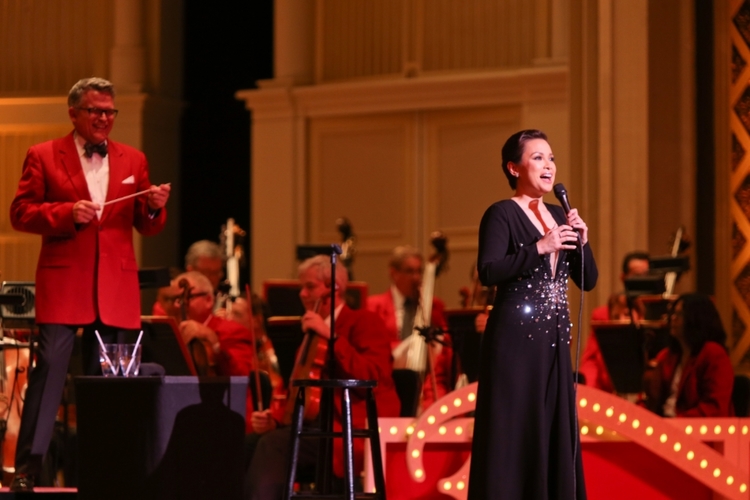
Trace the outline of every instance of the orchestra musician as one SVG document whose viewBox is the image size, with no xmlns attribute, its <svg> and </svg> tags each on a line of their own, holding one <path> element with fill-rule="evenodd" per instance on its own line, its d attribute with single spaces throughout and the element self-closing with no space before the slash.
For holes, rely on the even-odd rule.
<svg viewBox="0 0 750 500">
<path fill-rule="evenodd" d="M 189 247 L 184 260 L 186 271 L 196 271 L 208 277 L 215 295 L 220 283 L 224 276 L 224 253 L 220 245 L 208 240 L 200 240 L 195 242 Z M 161 287 L 157 292 L 157 297 L 152 309 L 152 314 L 156 316 L 167 316 L 174 315 L 169 312 L 173 304 L 169 301 L 179 294 L 179 289 L 175 289 L 171 287 Z"/>
<path fill-rule="evenodd" d="M 586 385 L 608 392 L 616 392 L 603 358 L 593 327 L 589 334 L 584 351 L 581 358 L 579 373 L 583 375 Z M 607 304 L 598 307 L 593 310 L 591 316 L 591 321 L 602 321 L 624 319 L 630 319 L 629 307 L 623 305 L 624 297 L 622 293 L 612 295 Z M 623 284 L 627 278 L 647 275 L 649 271 L 649 254 L 641 251 L 635 251 L 625 255 L 622 264 L 621 280 Z"/>
<path fill-rule="evenodd" d="M 680 296 L 671 306 L 669 319 L 670 333 L 670 345 L 658 353 L 655 359 L 650 362 L 644 376 L 645 404 L 651 411 L 666 417 L 728 417 L 733 415 L 732 400 L 734 373 L 726 346 L 726 334 L 717 310 L 711 298 L 702 294 L 686 294 Z"/>
<path fill-rule="evenodd" d="M 187 280 L 188 292 L 185 299 L 178 296 L 175 300 L 175 306 L 180 309 L 182 300 L 188 300 L 185 305 L 186 319 L 179 323 L 179 331 L 186 346 L 194 339 L 199 339 L 212 356 L 214 372 L 219 376 L 247 376 L 254 368 L 254 353 L 250 333 L 247 328 L 238 322 L 222 318 L 213 313 L 215 299 L 211 283 L 207 277 L 198 271 L 190 271 L 179 275 L 172 281 L 172 287 L 177 287 L 182 280 Z M 251 392 L 248 390 L 246 416 L 253 412 L 253 400 Z M 248 417 L 246 430 L 250 429 L 250 422 Z"/>
<path fill-rule="evenodd" d="M 326 368 L 322 368 L 324 378 L 376 380 L 377 386 L 374 391 L 379 417 L 398 416 L 400 405 L 391 375 L 392 369 L 390 343 L 383 324 L 378 316 L 367 310 L 352 310 L 345 303 L 345 292 L 348 281 L 347 271 L 340 265 L 336 270 L 335 285 L 331 283 L 331 266 L 329 257 L 320 255 L 303 261 L 299 266 L 300 296 L 306 310 L 302 320 L 302 328 L 317 341 L 326 341 L 330 336 L 330 313 L 335 314 L 335 373 L 326 373 Z M 245 486 L 246 498 L 258 500 L 270 500 L 282 498 L 289 456 L 290 427 L 282 425 L 283 416 L 267 411 L 252 414 L 252 422 L 255 432 L 260 435 L 247 472 Z M 308 467 L 316 463 L 319 440 L 301 439 L 298 457 L 299 467 Z M 352 421 L 355 428 L 364 428 L 366 419 L 366 402 L 363 397 L 352 394 Z M 340 439 L 334 439 L 334 473 L 338 477 L 343 477 L 342 443 Z M 363 470 L 364 444 L 361 439 L 354 439 L 355 470 Z M 334 430 L 341 431 L 341 418 L 340 395 L 335 395 Z M 336 287 L 335 303 L 331 304 L 331 285 Z"/>
<path fill-rule="evenodd" d="M 251 296 L 252 306 L 248 305 L 246 298 L 241 296 L 229 303 L 230 308 L 227 313 L 227 318 L 237 322 L 249 329 L 253 329 L 255 341 L 255 351 L 257 355 L 259 369 L 268 374 L 272 389 L 271 412 L 282 411 L 286 395 L 286 391 L 274 347 L 266 331 L 266 322 L 270 312 L 268 305 L 254 292 Z"/>
<path fill-rule="evenodd" d="M 42 243 L 36 275 L 36 321 L 39 327 L 39 347 L 36 353 L 36 365 L 30 375 L 18 440 L 12 492 L 32 492 L 50 441 L 77 330 L 83 326 L 82 348 L 85 374 L 101 373 L 94 330 L 98 330 L 104 342 L 115 342 L 126 330 L 140 328 L 140 295 L 132 232 L 133 226 L 143 235 L 153 235 L 162 230 L 166 221 L 166 205 L 170 191 L 169 184 L 151 185 L 145 154 L 131 147 L 108 139 L 118 112 L 114 105 L 115 92 L 112 83 L 101 78 L 86 78 L 77 82 L 68 94 L 68 115 L 75 129 L 67 136 L 32 146 L 27 153 L 17 191 L 9 209 L 13 229 L 42 235 Z M 146 190 L 143 195 L 121 198 Z"/>
<path fill-rule="evenodd" d="M 420 300 L 424 269 L 424 259 L 421 253 L 415 248 L 407 245 L 396 247 L 389 262 L 389 273 L 391 285 L 388 291 L 368 297 L 367 308 L 379 315 L 385 324 L 392 349 L 412 333 Z M 422 407 L 426 408 L 453 389 L 452 370 L 453 349 L 448 345 L 432 347 L 435 353 L 434 373 L 437 384 L 437 398 L 435 398 L 431 376 L 426 376 L 423 387 Z M 443 331 L 447 329 L 447 322 L 444 316 L 445 306 L 441 300 L 433 298 L 430 325 Z M 449 344 L 449 335 L 443 337 Z"/>
</svg>

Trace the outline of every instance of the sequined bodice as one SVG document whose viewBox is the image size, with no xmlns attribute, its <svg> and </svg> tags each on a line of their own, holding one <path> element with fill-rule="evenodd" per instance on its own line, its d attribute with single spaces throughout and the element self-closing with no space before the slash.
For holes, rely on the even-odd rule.
<svg viewBox="0 0 750 500">
<path fill-rule="evenodd" d="M 559 342 L 570 343 L 570 322 L 567 295 L 569 268 L 569 263 L 562 259 L 557 263 L 558 268 L 554 278 L 546 262 L 516 279 L 499 285 L 494 309 L 505 312 L 501 320 L 505 326 L 517 326 L 517 331 L 530 340 L 549 341 L 553 347 Z"/>
</svg>

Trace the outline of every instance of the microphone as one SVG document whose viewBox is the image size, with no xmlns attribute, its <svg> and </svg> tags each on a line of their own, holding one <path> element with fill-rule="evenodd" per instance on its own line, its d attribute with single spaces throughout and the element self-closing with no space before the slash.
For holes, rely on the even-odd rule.
<svg viewBox="0 0 750 500">
<path fill-rule="evenodd" d="M 567 191 L 562 182 L 554 185 L 553 189 L 555 197 L 557 198 L 560 203 L 566 214 L 571 211 L 571 207 L 570 203 L 568 199 Z M 581 241 L 581 237 L 580 232 L 576 231 L 578 238 L 579 244 Z"/>
<path fill-rule="evenodd" d="M 554 185 L 553 189 L 555 197 L 557 198 L 564 210 L 566 214 L 571 211 L 571 206 L 567 196 L 567 191 L 562 182 Z"/>
</svg>

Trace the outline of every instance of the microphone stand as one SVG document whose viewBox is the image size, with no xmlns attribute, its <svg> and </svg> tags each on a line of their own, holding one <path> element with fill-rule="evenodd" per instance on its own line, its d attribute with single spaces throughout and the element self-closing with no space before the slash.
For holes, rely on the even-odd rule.
<svg viewBox="0 0 750 500">
<path fill-rule="evenodd" d="M 336 299 L 336 271 L 337 255 L 341 255 L 342 249 L 338 244 L 331 244 L 330 248 L 331 262 L 331 306 L 329 315 L 330 321 L 330 335 L 328 341 L 327 379 L 333 379 L 336 365 L 334 352 L 335 340 L 335 321 Z M 321 444 L 322 448 L 319 455 L 319 464 L 316 475 L 316 480 L 322 494 L 331 494 L 333 476 L 332 447 L 332 439 L 323 439 Z M 321 429 L 323 435 L 333 433 L 334 390 L 322 390 L 320 407 Z"/>
</svg>

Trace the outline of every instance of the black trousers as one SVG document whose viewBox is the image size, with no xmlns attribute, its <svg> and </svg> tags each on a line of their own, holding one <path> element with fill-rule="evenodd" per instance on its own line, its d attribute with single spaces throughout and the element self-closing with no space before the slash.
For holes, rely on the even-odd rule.
<svg viewBox="0 0 750 500">
<path fill-rule="evenodd" d="M 16 473 L 30 474 L 36 476 L 41 472 L 43 459 L 48 450 L 53 433 L 56 418 L 63 394 L 70 360 L 79 326 L 75 325 L 39 324 L 38 349 L 35 353 L 37 365 L 30 371 L 21 419 L 16 451 L 15 464 Z M 123 342 L 126 330 L 106 326 L 98 322 L 83 327 L 82 346 L 83 372 L 87 375 L 101 375 L 97 340 L 94 331 L 98 331 L 104 343 Z"/>
</svg>

